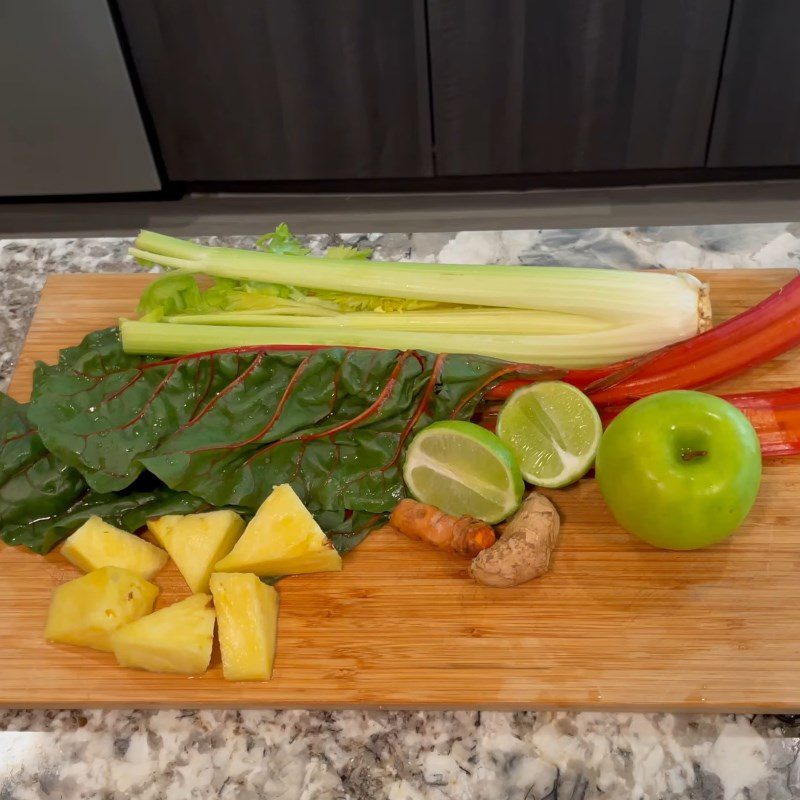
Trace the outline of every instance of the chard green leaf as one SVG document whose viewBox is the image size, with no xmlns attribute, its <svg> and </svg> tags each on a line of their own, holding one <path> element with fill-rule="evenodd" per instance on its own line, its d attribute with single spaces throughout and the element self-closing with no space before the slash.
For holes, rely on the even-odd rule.
<svg viewBox="0 0 800 800">
<path fill-rule="evenodd" d="M 91 381 L 96 381 L 111 373 L 131 368 L 136 368 L 147 363 L 160 360 L 156 357 L 151 357 L 126 354 L 122 348 L 118 327 L 111 327 L 93 332 L 86 336 L 79 345 L 62 349 L 59 353 L 59 358 L 57 366 Z M 34 375 L 34 392 L 43 374 L 47 373 L 55 368 L 38 361 Z"/>
<path fill-rule="evenodd" d="M 370 532 L 388 521 L 388 514 L 376 514 L 358 511 L 354 512 L 339 510 L 322 510 L 314 513 L 315 519 L 331 540 L 335 548 L 342 556 L 349 552 L 362 542 Z"/>
<path fill-rule="evenodd" d="M 163 361 L 142 358 L 137 365 L 121 353 L 115 332 L 101 332 L 62 358 L 58 366 L 38 369 L 30 415 L 47 447 L 66 463 L 80 470 L 92 489 L 98 492 L 122 491 L 147 469 L 172 489 L 197 495 L 213 506 L 257 508 L 275 484 L 290 483 L 301 499 L 312 508 L 383 514 L 406 495 L 400 471 L 405 449 L 414 431 L 436 419 L 469 418 L 484 390 L 502 378 L 518 377 L 518 368 L 486 357 L 338 348 L 290 350 L 255 348 L 199 354 Z M 101 375 L 93 372 L 102 363 L 108 368 Z"/>
<path fill-rule="evenodd" d="M 176 492 L 153 481 L 153 489 L 134 489 L 123 494 L 105 494 L 86 491 L 69 506 L 58 512 L 4 528 L 1 539 L 9 545 L 23 545 L 40 554 L 46 554 L 57 544 L 76 530 L 92 516 L 99 516 L 109 523 L 124 530 L 134 532 L 143 527 L 148 519 L 166 514 L 185 514 L 208 510 L 209 506 L 205 501 L 188 493 Z"/>
<path fill-rule="evenodd" d="M 150 477 L 125 495 L 99 494 L 90 490 L 79 471 L 69 466 L 47 450 L 27 415 L 27 407 L 0 393 L 0 539 L 8 545 L 23 545 L 38 553 L 45 554 L 94 514 L 126 530 L 133 531 L 143 526 L 149 517 L 170 513 L 187 513 L 209 507 L 205 501 L 187 493 L 175 492 Z"/>
<path fill-rule="evenodd" d="M 40 554 L 45 554 L 95 514 L 119 528 L 133 532 L 143 527 L 148 519 L 166 514 L 186 514 L 207 510 L 213 507 L 208 501 L 194 494 L 171 489 L 146 472 L 121 492 L 98 492 L 89 488 L 81 473 L 47 450 L 27 414 L 27 407 L 0 393 L 0 539 L 10 545 L 23 545 Z M 152 363 L 152 359 L 128 356 L 121 352 L 115 330 L 111 329 L 90 334 L 81 346 L 62 351 L 60 365 L 72 370 L 74 376 L 91 383 L 110 371 L 129 369 L 131 365 Z M 347 553 L 361 542 L 372 529 L 384 521 L 384 516 L 340 509 L 326 510 L 312 505 L 312 511 L 341 554 Z M 48 370 L 57 369 L 39 366 L 39 380 L 48 380 Z M 246 519 L 252 512 L 252 508 L 235 507 Z"/>
<path fill-rule="evenodd" d="M 47 450 L 27 416 L 27 407 L 0 393 L 0 534 L 4 539 L 6 531 L 13 527 L 39 518 L 61 513 L 85 492 L 86 484 L 79 471 L 67 465 Z"/>
</svg>

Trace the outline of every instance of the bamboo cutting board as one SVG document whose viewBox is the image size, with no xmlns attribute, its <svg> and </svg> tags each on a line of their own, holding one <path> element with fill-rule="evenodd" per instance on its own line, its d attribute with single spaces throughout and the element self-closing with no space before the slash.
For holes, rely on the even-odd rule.
<svg viewBox="0 0 800 800">
<path fill-rule="evenodd" d="M 634 540 L 614 524 L 591 479 L 569 489 L 547 492 L 562 514 L 562 536 L 550 574 L 516 589 L 486 589 L 467 578 L 467 562 L 387 531 L 377 532 L 346 559 L 344 572 L 291 578 L 281 582 L 280 635 L 274 678 L 270 683 L 223 682 L 217 653 L 206 676 L 190 679 L 120 669 L 110 654 L 44 643 L 42 631 L 52 589 L 78 573 L 55 552 L 44 558 L 14 548 L 0 548 L 0 705 L 22 707 L 425 707 L 513 709 L 564 708 L 745 711 L 800 711 L 800 459 L 769 462 L 759 499 L 745 526 L 728 542 L 704 551 L 679 553 L 656 550 Z M 77 343 L 83 335 L 131 313 L 150 276 L 51 276 L 45 288 L 10 391 L 19 400 L 27 399 L 34 360 L 53 361 L 59 348 Z M 793 276 L 789 270 L 706 272 L 717 322 L 752 305 Z M 800 355 L 797 351 L 725 385 L 726 391 L 800 385 Z M 164 605 L 189 594 L 181 578 L 171 565 L 158 577 Z"/>
</svg>

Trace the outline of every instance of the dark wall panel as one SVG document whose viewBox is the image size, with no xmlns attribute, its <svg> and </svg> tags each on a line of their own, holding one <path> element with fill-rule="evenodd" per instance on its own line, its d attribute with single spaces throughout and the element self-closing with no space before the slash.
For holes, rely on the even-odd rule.
<svg viewBox="0 0 800 800">
<path fill-rule="evenodd" d="M 0 196 L 24 196 L 135 192 L 160 190 L 160 182 L 106 0 L 81 0 L 80 4 L 55 0 L 0 0 Z"/>
<path fill-rule="evenodd" d="M 693 167 L 703 165 L 731 0 L 460 0 L 428 0 L 437 173 L 444 175 Z"/>
<path fill-rule="evenodd" d="M 796 0 L 735 0 L 709 159 L 709 166 L 772 166 L 800 164 L 800 2 Z"/>
<path fill-rule="evenodd" d="M 215 181 L 408 177 L 431 175 L 431 152 L 424 0 L 190 0 L 116 0 L 170 178 L 174 180 Z"/>
</svg>

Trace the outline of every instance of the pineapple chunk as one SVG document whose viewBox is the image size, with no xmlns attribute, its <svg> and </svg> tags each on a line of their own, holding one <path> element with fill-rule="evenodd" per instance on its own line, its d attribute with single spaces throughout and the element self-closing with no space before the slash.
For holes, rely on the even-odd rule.
<svg viewBox="0 0 800 800">
<path fill-rule="evenodd" d="M 260 576 L 272 576 L 342 570 L 341 557 L 288 483 L 276 487 L 263 503 L 230 553 L 215 565 L 215 572 L 252 572 Z"/>
<path fill-rule="evenodd" d="M 244 522 L 238 514 L 229 510 L 220 510 L 212 512 L 187 515 L 168 515 L 148 521 L 148 528 L 173 560 L 193 593 L 206 593 L 209 588 L 209 579 L 215 564 L 230 552 L 244 529 Z"/>
<path fill-rule="evenodd" d="M 118 567 L 108 566 L 89 573 L 58 587 L 53 594 L 45 629 L 45 638 L 50 641 L 89 647 L 105 651 L 112 651 L 110 637 L 114 631 L 150 612 L 159 592 L 158 587 L 132 572 Z"/>
<path fill-rule="evenodd" d="M 269 680 L 272 674 L 276 645 L 279 596 L 274 587 L 265 585 L 253 573 L 216 573 L 211 576 L 210 585 L 218 620 L 218 627 L 224 678 L 232 681 Z"/>
<path fill-rule="evenodd" d="M 92 516 L 66 540 L 60 551 L 65 558 L 84 572 L 89 572 L 108 566 L 115 566 L 129 570 L 150 581 L 155 574 L 162 569 L 168 557 L 165 551 L 133 534 L 124 531 L 104 522 L 100 517 Z"/>
<path fill-rule="evenodd" d="M 210 662 L 213 640 L 215 617 L 214 610 L 207 607 L 211 597 L 206 594 L 195 594 L 186 599 L 159 610 L 125 626 L 116 631 L 110 639 L 118 662 L 121 666 L 141 669 L 154 672 L 178 673 L 195 675 L 205 672 Z"/>
</svg>

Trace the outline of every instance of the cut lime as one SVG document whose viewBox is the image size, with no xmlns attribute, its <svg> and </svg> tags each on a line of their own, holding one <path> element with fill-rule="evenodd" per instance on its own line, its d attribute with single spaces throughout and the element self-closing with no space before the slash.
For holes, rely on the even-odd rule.
<svg viewBox="0 0 800 800">
<path fill-rule="evenodd" d="M 403 473 L 408 489 L 417 500 L 434 506 L 451 515 L 471 515 L 492 524 L 499 522 L 509 516 L 519 507 L 524 489 L 524 482 L 514 456 L 498 437 L 476 424 L 459 421 L 436 422 L 422 430 L 412 441 L 407 451 Z"/>
<path fill-rule="evenodd" d="M 532 484 L 545 487 L 563 487 L 581 478 L 592 466 L 599 444 L 602 432 L 601 419 L 589 398 L 573 386 L 560 382 L 542 382 L 520 389 L 511 395 L 499 413 L 497 424 L 497 434 L 507 444 L 518 460 L 525 480 Z"/>
</svg>

